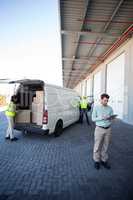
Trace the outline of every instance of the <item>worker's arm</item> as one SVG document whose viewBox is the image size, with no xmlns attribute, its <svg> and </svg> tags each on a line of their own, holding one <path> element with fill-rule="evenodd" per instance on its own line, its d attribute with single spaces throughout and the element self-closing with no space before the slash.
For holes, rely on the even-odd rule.
<svg viewBox="0 0 133 200">
<path fill-rule="evenodd" d="M 92 121 L 95 122 L 103 120 L 103 118 L 102 117 L 97 115 L 97 108 L 95 106 L 92 113 Z"/>
</svg>

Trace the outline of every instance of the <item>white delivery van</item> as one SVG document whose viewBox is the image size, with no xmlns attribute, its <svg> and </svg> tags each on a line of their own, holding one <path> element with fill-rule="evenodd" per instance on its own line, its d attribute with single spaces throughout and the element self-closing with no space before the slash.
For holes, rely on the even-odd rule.
<svg viewBox="0 0 133 200">
<path fill-rule="evenodd" d="M 40 80 L 36 80 L 24 79 L 25 80 L 13 81 L 9 83 L 16 84 L 17 84 L 17 86 L 14 92 L 17 96 L 18 101 L 17 102 L 17 113 L 15 119 L 15 124 L 14 128 L 18 130 L 21 130 L 25 132 L 35 132 L 33 131 L 42 132 L 48 134 L 54 133 L 56 135 L 54 136 L 59 136 L 62 132 L 64 128 L 79 120 L 79 109 L 76 105 L 78 102 L 78 94 L 74 90 L 53 85 L 47 84 Z"/>
</svg>

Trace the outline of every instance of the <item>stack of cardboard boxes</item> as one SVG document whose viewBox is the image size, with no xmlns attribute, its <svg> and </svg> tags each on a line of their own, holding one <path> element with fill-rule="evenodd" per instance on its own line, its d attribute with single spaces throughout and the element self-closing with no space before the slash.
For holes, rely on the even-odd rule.
<svg viewBox="0 0 133 200">
<path fill-rule="evenodd" d="M 43 100 L 44 92 L 42 91 L 36 91 L 36 97 L 34 97 L 32 104 L 32 123 L 36 123 L 38 125 L 42 125 L 43 115 Z"/>
</svg>

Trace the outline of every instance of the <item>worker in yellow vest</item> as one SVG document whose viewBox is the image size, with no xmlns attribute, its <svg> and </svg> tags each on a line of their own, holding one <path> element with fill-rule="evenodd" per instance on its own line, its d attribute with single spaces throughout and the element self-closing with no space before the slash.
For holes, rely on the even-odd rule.
<svg viewBox="0 0 133 200">
<path fill-rule="evenodd" d="M 13 133 L 14 125 L 14 118 L 16 114 L 16 105 L 17 99 L 15 95 L 14 94 L 11 98 L 11 100 L 8 106 L 7 107 L 6 112 L 5 110 L 5 114 L 7 118 L 8 122 L 8 126 L 5 139 L 10 139 L 11 141 L 15 141 L 17 140 L 16 136 L 15 138 Z"/>
<path fill-rule="evenodd" d="M 80 123 L 83 123 L 83 118 L 85 114 L 86 118 L 88 125 L 90 125 L 88 116 L 87 112 L 88 114 L 88 110 L 89 102 L 87 101 L 87 97 L 83 96 L 80 101 L 79 105 L 80 109 L 80 121 L 79 119 Z"/>
</svg>

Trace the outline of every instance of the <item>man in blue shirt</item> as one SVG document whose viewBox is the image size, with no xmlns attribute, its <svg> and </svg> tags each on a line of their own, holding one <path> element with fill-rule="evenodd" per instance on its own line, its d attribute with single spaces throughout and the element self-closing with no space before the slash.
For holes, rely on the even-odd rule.
<svg viewBox="0 0 133 200">
<path fill-rule="evenodd" d="M 113 115 L 113 109 L 109 106 L 108 105 L 109 95 L 107 94 L 102 94 L 101 97 L 101 104 L 94 107 L 92 114 L 92 122 L 93 120 L 96 124 L 96 126 L 94 136 L 94 148 L 93 153 L 94 165 L 96 169 L 100 169 L 100 165 L 103 165 L 105 168 L 110 169 L 110 166 L 108 162 L 107 163 L 108 157 L 108 147 L 110 142 L 111 136 L 111 125 L 112 121 L 110 117 Z"/>
</svg>

